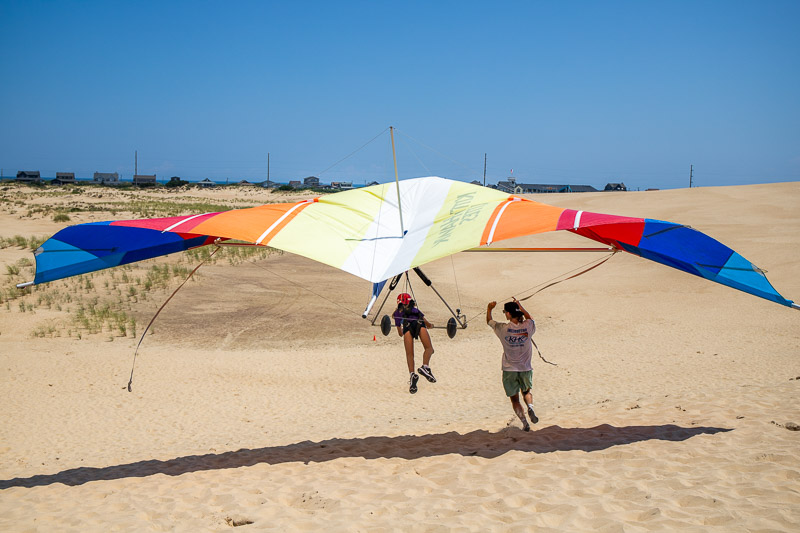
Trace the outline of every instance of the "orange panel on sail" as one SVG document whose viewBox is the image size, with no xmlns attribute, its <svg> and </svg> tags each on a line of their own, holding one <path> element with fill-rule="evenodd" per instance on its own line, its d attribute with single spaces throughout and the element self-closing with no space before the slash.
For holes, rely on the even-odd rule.
<svg viewBox="0 0 800 533">
<path fill-rule="evenodd" d="M 502 203 L 492 216 L 484 233 L 485 237 L 481 243 L 492 242 L 528 234 L 539 233 L 556 230 L 560 215 L 565 208 L 551 206 L 528 200 L 510 201 L 503 210 Z"/>
</svg>

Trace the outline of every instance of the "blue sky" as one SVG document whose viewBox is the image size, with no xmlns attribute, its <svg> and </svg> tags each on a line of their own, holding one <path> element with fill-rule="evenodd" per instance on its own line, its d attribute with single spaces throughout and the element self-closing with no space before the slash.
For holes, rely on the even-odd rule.
<svg viewBox="0 0 800 533">
<path fill-rule="evenodd" d="M 434 175 L 464 180 L 483 179 L 484 152 L 488 154 L 487 183 L 514 175 L 521 182 L 603 185 L 618 180 L 635 189 L 688 187 L 690 164 L 699 187 L 800 180 L 800 1 L 543 2 L 346 2 L 230 2 L 0 1 L 0 166 L 7 177 L 19 170 L 40 170 L 45 177 L 66 170 L 88 178 L 93 171 L 116 172 L 130 180 L 137 149 L 140 173 L 193 178 L 266 180 L 268 152 L 271 178 L 281 182 L 317 174 L 322 180 L 387 181 L 394 178 L 388 127 L 395 126 L 400 178 Z M 342 162 L 329 168 L 382 132 L 378 138 Z"/>
</svg>

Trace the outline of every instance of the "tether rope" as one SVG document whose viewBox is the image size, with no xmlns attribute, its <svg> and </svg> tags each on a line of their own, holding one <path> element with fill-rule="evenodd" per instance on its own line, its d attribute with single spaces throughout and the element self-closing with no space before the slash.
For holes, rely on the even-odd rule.
<svg viewBox="0 0 800 533">
<path fill-rule="evenodd" d="M 543 285 L 547 285 L 529 295 L 517 301 L 523 301 L 546 289 L 564 281 L 577 277 L 601 265 L 613 256 L 618 250 L 614 250 L 611 254 L 600 260 L 594 260 L 569 271 L 554 277 L 537 285 L 521 291 L 502 300 L 504 301 L 513 298 L 518 294 L 522 294 L 535 289 Z M 558 281 L 553 281 L 592 264 L 593 263 L 597 263 L 578 273 Z M 472 321 L 484 314 L 481 312 L 472 317 L 468 322 Z"/>
<path fill-rule="evenodd" d="M 611 258 L 617 252 L 616 248 L 613 252 L 601 260 L 594 260 L 581 266 L 553 278 L 540 284 L 520 292 L 519 294 L 527 292 L 543 285 L 545 285 L 531 294 L 521 299 L 516 300 L 521 302 L 528 299 L 548 288 L 567 280 L 573 279 L 594 269 L 601 265 Z M 535 341 L 531 338 L 532 344 L 536 349 L 540 359 L 546 363 L 554 366 L 558 365 L 545 359 Z M 571 276 L 558 280 L 559 278 L 581 269 L 583 270 Z M 468 323 L 484 313 L 479 313 L 467 322 Z M 586 265 L 592 265 L 588 268 L 583 269 Z M 511 298 L 515 298 L 512 294 Z"/>
<path fill-rule="evenodd" d="M 594 269 L 598 267 L 610 259 L 613 255 L 617 253 L 616 249 L 596 264 L 578 273 L 561 280 L 551 283 L 547 285 L 527 296 L 517 301 L 524 301 L 539 293 L 546 289 L 564 281 L 577 277 Z"/>
<path fill-rule="evenodd" d="M 154 315 L 143 332 L 137 345 L 134 355 L 131 372 L 127 388 L 128 392 L 132 392 L 132 383 L 136 360 L 139 348 L 143 341 L 147 332 L 157 317 L 166 305 L 192 276 L 195 272 L 222 248 L 218 245 L 215 250 L 206 258 L 202 261 L 191 271 L 187 277 L 173 292 L 161 306 Z"/>
</svg>

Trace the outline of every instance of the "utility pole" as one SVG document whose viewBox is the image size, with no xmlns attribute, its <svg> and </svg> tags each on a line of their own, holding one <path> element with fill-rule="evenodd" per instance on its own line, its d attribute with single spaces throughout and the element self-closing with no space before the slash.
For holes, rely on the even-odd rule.
<svg viewBox="0 0 800 533">
<path fill-rule="evenodd" d="M 487 159 L 487 154 L 485 153 L 484 170 L 483 185 L 485 188 L 486 184 L 486 177 Z"/>
<path fill-rule="evenodd" d="M 268 169 L 267 182 L 267 187 L 269 187 L 270 183 L 270 154 L 268 151 L 268 166 L 267 171 Z"/>
<path fill-rule="evenodd" d="M 689 188 L 692 188 L 693 176 L 693 165 L 690 165 L 690 179 Z"/>
<path fill-rule="evenodd" d="M 135 151 L 135 170 L 134 175 L 138 175 L 138 151 Z"/>
</svg>

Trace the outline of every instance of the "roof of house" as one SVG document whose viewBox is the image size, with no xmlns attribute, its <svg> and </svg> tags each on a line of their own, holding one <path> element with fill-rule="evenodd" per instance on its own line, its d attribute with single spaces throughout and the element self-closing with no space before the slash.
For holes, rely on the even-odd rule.
<svg viewBox="0 0 800 533">
<path fill-rule="evenodd" d="M 498 189 L 514 192 L 520 191 L 522 193 L 558 193 L 581 192 L 597 192 L 597 189 L 589 185 L 552 184 L 534 184 L 518 183 L 506 181 L 498 182 Z"/>
</svg>

